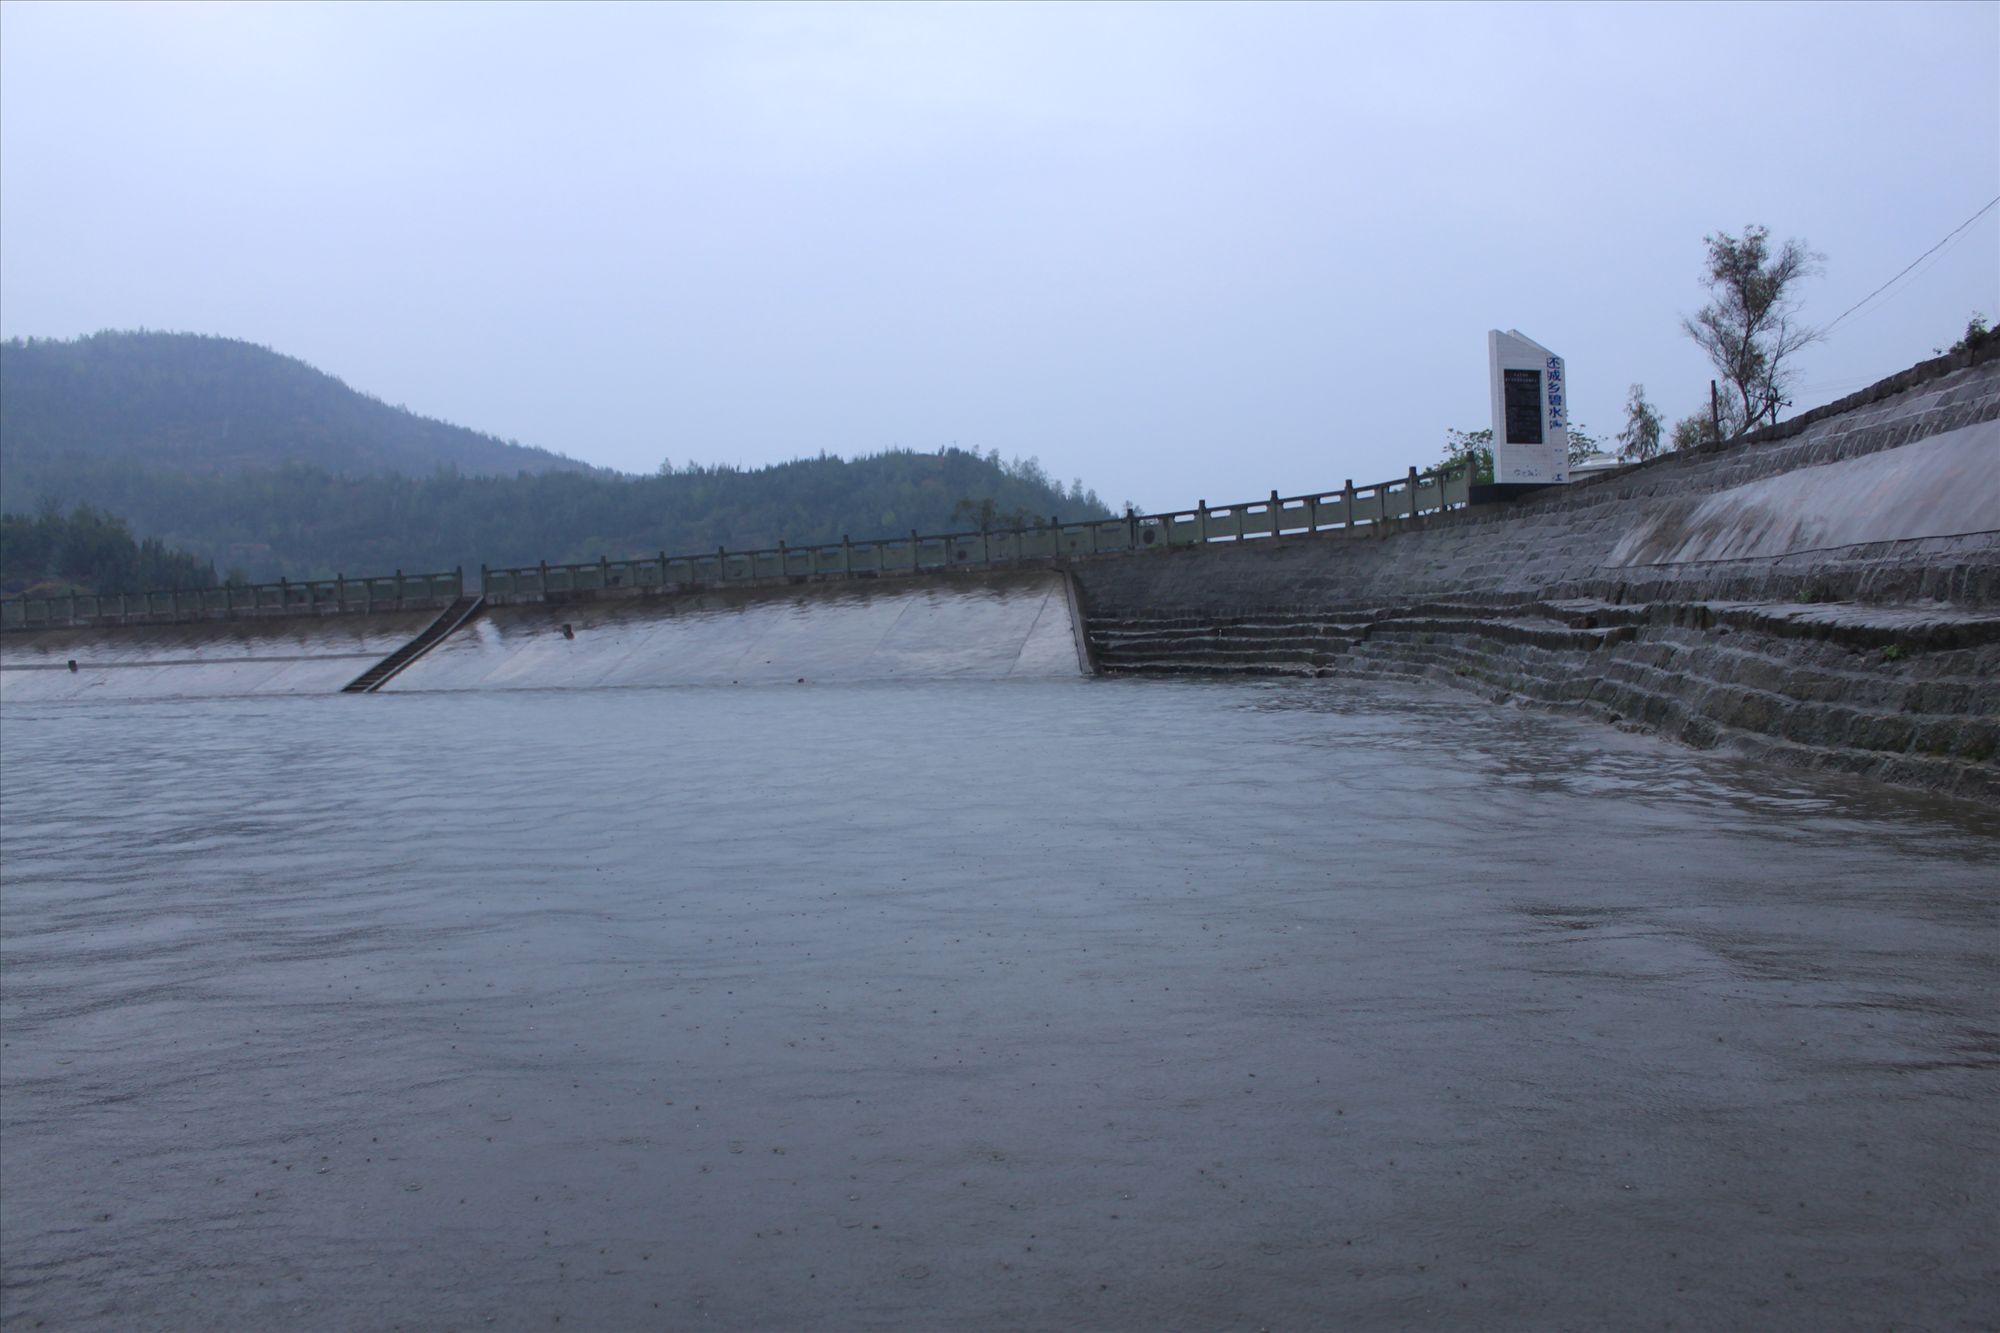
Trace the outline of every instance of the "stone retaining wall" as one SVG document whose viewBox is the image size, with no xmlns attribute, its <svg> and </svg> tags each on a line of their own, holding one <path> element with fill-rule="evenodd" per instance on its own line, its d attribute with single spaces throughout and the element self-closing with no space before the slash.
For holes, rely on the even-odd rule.
<svg viewBox="0 0 2000 1333">
<path fill-rule="evenodd" d="M 1440 516 L 1372 542 L 1290 538 L 1078 563 L 1075 571 L 1094 644 L 1107 671 L 1423 676 L 1581 709 L 1698 744 L 1741 743 L 1786 759 L 1971 795 L 2000 794 L 2000 354 L 1995 346 L 1925 364 L 1852 398 L 1743 440 L 1674 456 L 1510 504 Z"/>
</svg>

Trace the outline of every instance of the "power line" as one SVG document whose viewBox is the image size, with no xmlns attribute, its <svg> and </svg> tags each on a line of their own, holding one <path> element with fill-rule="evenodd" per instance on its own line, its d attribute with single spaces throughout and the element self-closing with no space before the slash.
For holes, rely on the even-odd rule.
<svg viewBox="0 0 2000 1333">
<path fill-rule="evenodd" d="M 1822 336 L 1828 333 L 1845 319 L 1894 284 L 1962 232 L 1981 216 L 2000 204 L 2000 196 L 1996 196 L 1946 236 L 1889 280 L 1837 317 L 1820 331 Z"/>
</svg>

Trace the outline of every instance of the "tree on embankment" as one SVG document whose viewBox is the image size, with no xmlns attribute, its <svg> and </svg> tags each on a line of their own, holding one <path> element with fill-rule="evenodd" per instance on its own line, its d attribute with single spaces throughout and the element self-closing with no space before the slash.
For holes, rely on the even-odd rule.
<svg viewBox="0 0 2000 1333">
<path fill-rule="evenodd" d="M 1708 249 L 1707 272 L 1703 282 L 1712 299 L 1693 316 L 1682 318 L 1683 329 L 1709 357 L 1727 391 L 1711 408 L 1709 432 L 1725 439 L 1777 421 L 1780 410 L 1788 405 L 1793 355 L 1824 335 L 1798 318 L 1797 288 L 1802 280 L 1819 272 L 1825 257 L 1811 251 L 1802 239 L 1790 239 L 1773 249 L 1768 228 L 1751 223 L 1739 238 L 1722 231 L 1704 238 Z M 1675 444 L 1696 442 L 1685 421 L 1675 428 Z"/>
</svg>

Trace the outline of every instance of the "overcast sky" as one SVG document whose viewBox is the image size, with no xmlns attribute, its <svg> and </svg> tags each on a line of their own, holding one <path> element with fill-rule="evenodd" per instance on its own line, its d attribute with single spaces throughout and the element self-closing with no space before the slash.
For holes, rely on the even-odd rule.
<svg viewBox="0 0 2000 1333">
<path fill-rule="evenodd" d="M 1514 326 L 1566 356 L 1576 418 L 1609 435 L 1636 380 L 1672 419 L 1705 403 L 1710 369 L 1677 324 L 1700 305 L 1704 234 L 1761 222 L 1827 256 L 1804 292 L 1808 320 L 1831 322 L 2000 194 L 2000 5 L 1110 5 L 106 5 L 0 4 L 0 335 L 62 337 L 137 326 L 238 336 L 301 358 L 390 403 L 625 470 L 951 444 L 1040 458 L 1049 472 L 1149 510 L 1374 481 L 1438 457 L 1445 428 L 1488 425 L 1485 331 Z M 2000 207 L 1801 357 L 1800 410 L 1904 368 L 1958 337 L 1972 311 L 2000 316 Z"/>
</svg>

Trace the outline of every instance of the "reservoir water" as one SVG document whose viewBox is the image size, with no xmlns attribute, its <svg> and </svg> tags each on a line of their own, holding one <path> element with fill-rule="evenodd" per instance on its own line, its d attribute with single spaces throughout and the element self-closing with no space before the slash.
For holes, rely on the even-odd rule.
<svg viewBox="0 0 2000 1333">
<path fill-rule="evenodd" d="M 0 1319 L 9 1328 L 1958 1328 L 1999 1322 L 2000 821 L 1978 808 L 1747 763 L 1429 688 L 987 679 L 5 705 L 0 712 Z"/>
</svg>

